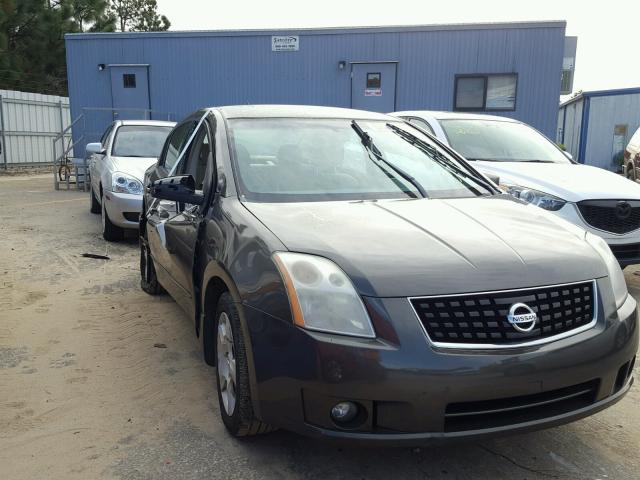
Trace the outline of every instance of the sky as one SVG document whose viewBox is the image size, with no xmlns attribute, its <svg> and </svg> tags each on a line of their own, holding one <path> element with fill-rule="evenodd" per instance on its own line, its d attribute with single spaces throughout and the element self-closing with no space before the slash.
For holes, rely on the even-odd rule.
<svg viewBox="0 0 640 480">
<path fill-rule="evenodd" d="M 374 1 L 353 0 L 287 1 L 239 0 L 225 2 L 210 0 L 158 0 L 158 11 L 168 17 L 174 30 L 301 28 L 310 27 L 400 25 L 547 20 L 565 20 L 567 24 L 566 34 L 578 37 L 574 91 L 635 87 L 640 87 L 640 0 L 620 0 L 609 3 L 568 0 L 503 1 L 491 0 L 418 1 L 412 0 Z"/>
</svg>

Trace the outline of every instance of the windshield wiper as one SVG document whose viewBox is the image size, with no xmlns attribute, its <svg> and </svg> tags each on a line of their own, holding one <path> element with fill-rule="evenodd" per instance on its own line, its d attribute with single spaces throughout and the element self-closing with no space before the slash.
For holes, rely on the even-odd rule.
<svg viewBox="0 0 640 480">
<path fill-rule="evenodd" d="M 434 147 L 412 134 L 394 125 L 387 123 L 387 127 L 390 129 L 404 140 L 413 145 L 452 173 L 463 176 L 475 182 L 483 187 L 491 193 L 497 193 L 496 188 L 482 178 L 472 174 L 461 168 L 437 151 Z M 465 181 L 464 183 L 470 188 L 480 194 L 477 190 L 469 185 Z"/>
<path fill-rule="evenodd" d="M 376 147 L 368 133 L 364 131 L 356 121 L 357 120 L 352 120 L 351 125 L 360 138 L 362 143 L 369 154 L 371 160 L 375 162 L 375 160 L 370 156 L 373 155 L 378 161 L 383 163 L 393 170 L 405 180 L 415 187 L 423 198 L 428 198 L 428 194 L 420 183 L 412 176 L 399 167 L 390 162 L 383 157 L 379 149 Z"/>
</svg>

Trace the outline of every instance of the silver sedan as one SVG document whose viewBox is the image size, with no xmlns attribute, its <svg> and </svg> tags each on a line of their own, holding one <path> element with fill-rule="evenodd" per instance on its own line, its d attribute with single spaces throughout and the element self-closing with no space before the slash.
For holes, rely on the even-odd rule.
<svg viewBox="0 0 640 480">
<path fill-rule="evenodd" d="M 175 124 L 170 122 L 135 120 L 120 120 L 112 123 L 105 131 L 100 142 L 90 143 L 86 146 L 86 154 L 89 159 L 90 185 L 90 209 L 92 213 L 102 213 L 102 236 L 109 241 L 116 241 L 123 238 L 125 228 L 138 229 L 138 221 L 142 203 L 143 185 L 142 181 L 145 170 L 155 163 L 160 155 L 165 141 Z"/>
</svg>

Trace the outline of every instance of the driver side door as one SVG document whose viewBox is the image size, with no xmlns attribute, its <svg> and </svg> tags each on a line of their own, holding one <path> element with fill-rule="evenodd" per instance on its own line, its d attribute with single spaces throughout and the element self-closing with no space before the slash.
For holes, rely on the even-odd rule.
<svg viewBox="0 0 640 480">
<path fill-rule="evenodd" d="M 204 121 L 197 132 L 192 145 L 177 170 L 176 175 L 191 175 L 195 180 L 196 192 L 203 194 L 205 200 L 203 205 L 177 204 L 176 214 L 164 222 L 165 248 L 165 267 L 171 279 L 170 285 L 164 285 L 170 292 L 176 301 L 187 311 L 193 313 L 194 305 L 193 297 L 194 293 L 193 274 L 194 258 L 200 225 L 208 211 L 215 184 L 214 133 L 214 128 L 209 119 Z"/>
</svg>

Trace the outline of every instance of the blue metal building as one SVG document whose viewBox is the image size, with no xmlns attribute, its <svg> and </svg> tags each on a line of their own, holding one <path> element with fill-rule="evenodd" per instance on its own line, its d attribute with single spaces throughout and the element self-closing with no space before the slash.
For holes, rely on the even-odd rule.
<svg viewBox="0 0 640 480">
<path fill-rule="evenodd" d="M 578 162 L 616 171 L 620 166 L 622 153 L 631 137 L 640 126 L 640 88 L 621 89 L 583 92 L 561 104 L 558 117 L 556 141 L 564 145 Z"/>
<path fill-rule="evenodd" d="M 417 109 L 486 111 L 519 119 L 532 125 L 551 137 L 555 135 L 565 43 L 565 21 L 540 22 L 387 27 L 228 31 L 158 32 L 148 33 L 86 33 L 66 35 L 68 79 L 72 118 L 84 117 L 75 124 L 74 135 L 81 148 L 88 141 L 95 141 L 113 117 L 145 116 L 160 119 L 180 119 L 189 112 L 204 106 L 239 104 L 305 104 L 349 107 L 380 111 Z"/>
</svg>

